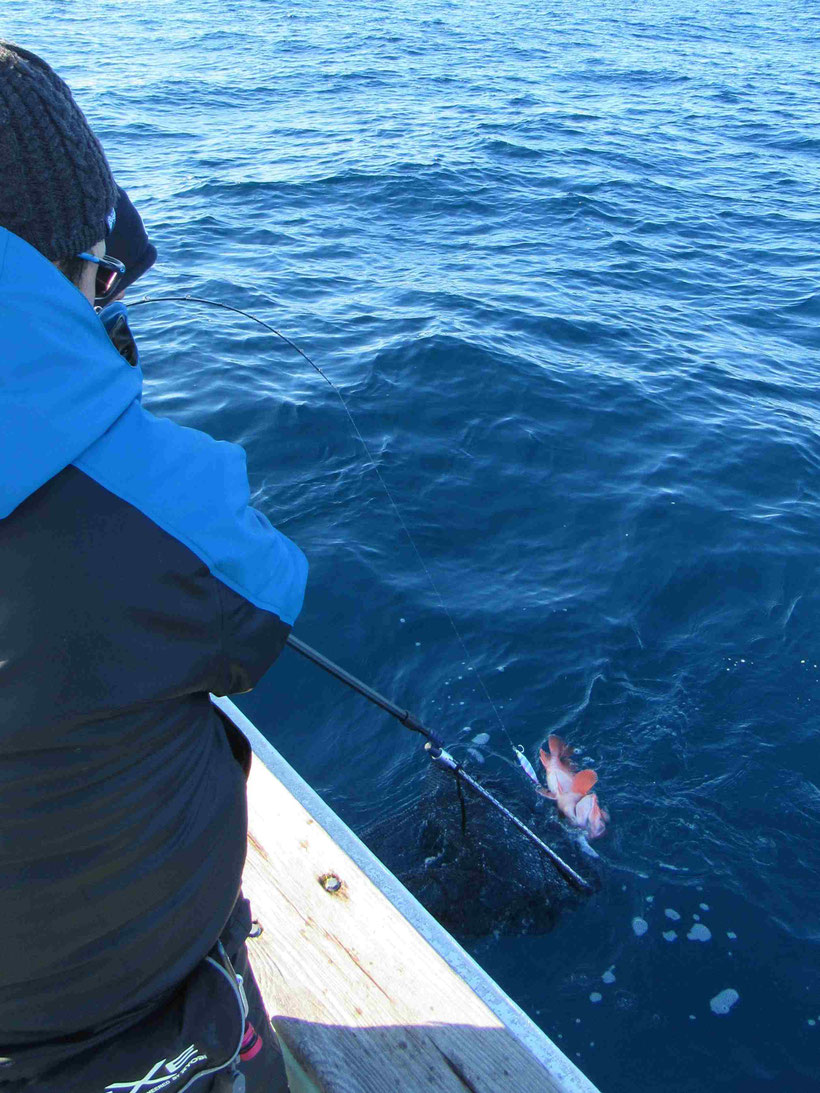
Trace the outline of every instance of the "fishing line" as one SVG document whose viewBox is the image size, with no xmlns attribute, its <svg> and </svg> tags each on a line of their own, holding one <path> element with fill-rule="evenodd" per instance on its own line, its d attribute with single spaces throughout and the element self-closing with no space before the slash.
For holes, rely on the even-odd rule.
<svg viewBox="0 0 820 1093">
<path fill-rule="evenodd" d="M 408 710 L 402 708 L 307 645 L 291 633 L 286 641 L 289 646 L 396 718 L 409 729 L 426 737 L 425 750 L 435 764 L 455 777 L 461 815 L 462 837 L 466 836 L 467 817 L 462 782 L 506 819 L 546 857 L 571 885 L 581 892 L 589 893 L 592 887 L 550 847 L 478 782 L 444 749 L 442 740 Z M 198 303 L 238 314 L 254 321 L 281 339 L 303 357 L 334 390 L 364 449 L 415 553 L 468 660 L 472 660 L 464 641 L 381 473 L 360 430 L 339 389 L 320 367 L 286 336 L 258 317 L 235 306 L 198 297 L 169 295 L 160 297 L 147 297 L 131 303 L 131 307 L 160 302 Z M 485 695 L 519 762 L 523 749 L 514 744 L 481 676 L 474 668 Z"/>
<path fill-rule="evenodd" d="M 291 347 L 327 382 L 337 396 L 344 411 L 370 462 L 425 575 L 436 596 L 453 632 L 474 672 L 480 687 L 517 759 L 523 752 L 523 748 L 513 742 L 499 711 L 450 612 L 428 566 L 419 550 L 398 506 L 339 388 L 319 366 L 289 338 L 271 325 L 253 314 L 235 306 L 191 295 L 165 295 L 148 297 L 129 303 L 129 308 L 151 303 L 166 302 L 196 303 L 236 313 L 257 323 Z"/>
<path fill-rule="evenodd" d="M 462 839 L 466 838 L 467 819 L 466 812 L 466 808 L 461 779 L 456 776 L 456 785 L 460 808 L 461 831 Z"/>
</svg>

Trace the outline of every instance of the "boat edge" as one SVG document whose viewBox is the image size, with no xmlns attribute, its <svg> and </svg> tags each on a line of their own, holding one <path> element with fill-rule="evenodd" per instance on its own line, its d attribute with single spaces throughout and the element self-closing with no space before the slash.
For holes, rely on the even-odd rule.
<svg viewBox="0 0 820 1093">
<path fill-rule="evenodd" d="M 549 1073 L 560 1077 L 566 1086 L 566 1093 L 599 1093 L 598 1089 L 452 937 L 289 764 L 242 711 L 228 698 L 211 695 L 211 701 L 247 738 L 255 755 L 315 819 L 457 975 L 466 983 L 512 1034 Z"/>
</svg>

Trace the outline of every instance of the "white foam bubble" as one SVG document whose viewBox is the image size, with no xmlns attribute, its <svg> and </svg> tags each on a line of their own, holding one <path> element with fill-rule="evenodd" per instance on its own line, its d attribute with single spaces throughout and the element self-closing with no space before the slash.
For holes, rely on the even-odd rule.
<svg viewBox="0 0 820 1093">
<path fill-rule="evenodd" d="M 644 898 L 646 898 L 646 902 L 650 904 L 654 902 L 654 896 L 650 895 L 649 895 Z"/>
<path fill-rule="evenodd" d="M 608 970 L 604 972 L 601 978 L 604 983 L 609 984 L 616 982 L 616 977 L 614 973 L 614 965 L 608 969 Z"/>
<path fill-rule="evenodd" d="M 677 939 L 677 933 L 673 930 L 665 931 L 662 936 L 667 942 L 671 942 Z"/>
<path fill-rule="evenodd" d="M 731 988 L 727 988 L 718 993 L 715 997 L 710 1000 L 710 1007 L 713 1013 L 717 1015 L 727 1015 L 739 999 L 739 995 L 737 991 Z"/>
<path fill-rule="evenodd" d="M 693 915 L 693 920 L 697 922 L 698 921 L 700 921 L 700 916 L 696 913 L 694 914 Z"/>
<path fill-rule="evenodd" d="M 692 926 L 687 936 L 688 940 L 693 940 L 705 942 L 711 940 L 711 931 L 704 925 L 699 923 Z"/>
<path fill-rule="evenodd" d="M 807 1022 L 808 1026 L 815 1026 L 817 1021 L 813 1020 L 815 1019 L 809 1018 Z"/>
<path fill-rule="evenodd" d="M 642 936 L 648 931 L 648 924 L 645 919 L 637 916 L 632 919 L 632 927 L 633 931 L 638 938 Z"/>
<path fill-rule="evenodd" d="M 477 734 L 472 738 L 472 742 L 478 745 L 483 745 L 489 742 L 490 738 L 489 734 L 485 732 L 482 732 Z"/>
<path fill-rule="evenodd" d="M 728 931 L 726 937 L 731 940 L 736 940 L 737 938 L 737 934 L 731 931 Z"/>
<path fill-rule="evenodd" d="M 700 903 L 699 906 L 702 911 L 707 912 L 711 909 L 708 907 L 710 906 L 705 903 Z"/>
<path fill-rule="evenodd" d="M 665 916 L 671 920 L 676 921 L 680 921 L 681 915 L 675 910 L 670 908 L 666 908 L 664 912 Z"/>
<path fill-rule="evenodd" d="M 603 996 L 600 992 L 595 991 L 590 993 L 589 998 L 591 1003 L 597 1003 L 601 1001 Z"/>
</svg>

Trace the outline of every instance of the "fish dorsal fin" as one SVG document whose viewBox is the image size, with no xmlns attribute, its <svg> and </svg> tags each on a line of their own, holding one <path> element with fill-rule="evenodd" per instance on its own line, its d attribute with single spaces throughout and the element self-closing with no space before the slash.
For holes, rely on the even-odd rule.
<svg viewBox="0 0 820 1093">
<path fill-rule="evenodd" d="M 572 784 L 572 792 L 583 796 L 589 792 L 597 782 L 598 778 L 597 773 L 593 770 L 587 769 L 579 772 L 574 776 Z"/>
<path fill-rule="evenodd" d="M 554 735 L 550 735 L 548 739 L 548 744 L 550 753 L 553 757 L 560 758 L 564 757 L 568 754 L 568 750 L 567 746 L 562 739 Z"/>
</svg>

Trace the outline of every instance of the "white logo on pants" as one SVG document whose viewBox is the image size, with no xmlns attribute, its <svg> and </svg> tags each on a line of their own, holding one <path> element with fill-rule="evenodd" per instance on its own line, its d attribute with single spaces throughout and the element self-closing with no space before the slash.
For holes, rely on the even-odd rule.
<svg viewBox="0 0 820 1093">
<path fill-rule="evenodd" d="M 207 1058 L 205 1054 L 199 1054 L 194 1044 L 190 1044 L 176 1059 L 169 1060 L 163 1059 L 157 1062 L 142 1079 L 123 1083 L 112 1083 L 107 1086 L 105 1093 L 115 1093 L 119 1091 L 126 1093 L 139 1093 L 149 1090 L 153 1093 L 158 1093 L 169 1085 L 195 1063 Z M 161 1069 L 165 1072 L 156 1076 Z"/>
</svg>

